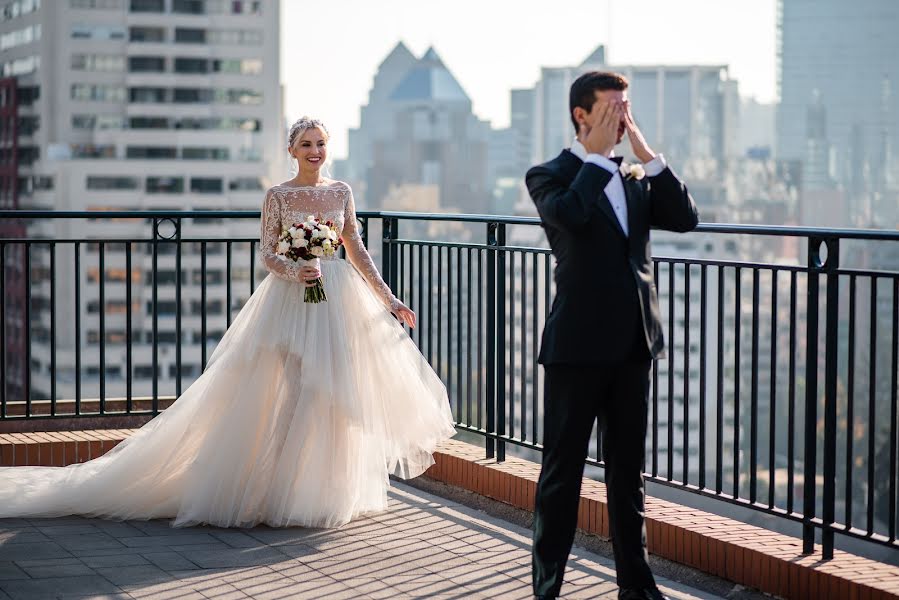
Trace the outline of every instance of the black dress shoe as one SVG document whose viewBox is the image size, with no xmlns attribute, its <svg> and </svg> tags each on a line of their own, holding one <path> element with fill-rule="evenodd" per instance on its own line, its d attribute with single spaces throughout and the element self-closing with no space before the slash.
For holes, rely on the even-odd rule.
<svg viewBox="0 0 899 600">
<path fill-rule="evenodd" d="M 664 595 L 656 588 L 634 589 L 636 588 L 621 588 L 618 596 L 619 600 L 670 600 L 670 598 Z"/>
</svg>

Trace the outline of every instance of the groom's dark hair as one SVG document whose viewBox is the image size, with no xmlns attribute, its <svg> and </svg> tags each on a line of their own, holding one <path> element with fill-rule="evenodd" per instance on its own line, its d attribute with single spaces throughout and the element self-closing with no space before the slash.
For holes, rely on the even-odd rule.
<svg viewBox="0 0 899 600">
<path fill-rule="evenodd" d="M 580 107 L 589 112 L 596 100 L 594 92 L 607 90 L 624 91 L 630 86 L 628 80 L 622 75 L 612 72 L 591 71 L 582 75 L 575 80 L 570 88 L 569 115 L 576 131 L 578 133 L 578 124 L 574 117 L 573 112 L 576 107 Z"/>
</svg>

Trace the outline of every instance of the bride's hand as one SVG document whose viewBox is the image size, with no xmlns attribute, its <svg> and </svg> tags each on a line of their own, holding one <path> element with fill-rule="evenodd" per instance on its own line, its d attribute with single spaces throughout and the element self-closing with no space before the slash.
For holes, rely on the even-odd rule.
<svg viewBox="0 0 899 600">
<path fill-rule="evenodd" d="M 303 280 L 305 287 L 312 287 L 314 281 L 321 277 L 321 272 L 319 268 L 312 266 L 305 266 L 300 267 L 300 276 Z"/>
<path fill-rule="evenodd" d="M 401 323 L 405 324 L 414 329 L 416 325 L 416 314 L 410 309 L 399 301 L 397 301 L 395 307 L 393 307 L 391 311 Z"/>
</svg>

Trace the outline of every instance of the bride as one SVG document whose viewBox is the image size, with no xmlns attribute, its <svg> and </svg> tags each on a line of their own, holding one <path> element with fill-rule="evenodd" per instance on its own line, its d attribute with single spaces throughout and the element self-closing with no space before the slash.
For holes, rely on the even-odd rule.
<svg viewBox="0 0 899 600">
<path fill-rule="evenodd" d="M 323 178 L 320 172 L 327 156 L 328 133 L 322 122 L 304 117 L 291 126 L 287 150 L 299 163 L 297 176 L 268 190 L 262 210 L 261 255 L 269 273 L 240 312 L 209 360 L 206 370 L 173 405 L 103 457 L 70 467 L 14 467 L 0 469 L 0 517 L 81 515 L 120 519 L 172 518 L 174 527 L 203 523 L 225 527 L 248 527 L 260 523 L 277 526 L 337 527 L 366 512 L 386 510 L 390 474 L 405 478 L 417 477 L 433 463 L 432 454 L 437 444 L 455 434 L 445 388 L 393 315 L 413 327 L 416 315 L 396 298 L 380 276 L 358 233 L 352 192 L 348 184 Z M 319 266 L 300 266 L 277 255 L 275 249 L 282 227 L 305 220 L 307 215 L 333 221 L 342 235 L 349 263 L 339 258 L 322 259 Z M 318 304 L 304 302 L 304 286 L 321 275 L 328 300 Z"/>
</svg>

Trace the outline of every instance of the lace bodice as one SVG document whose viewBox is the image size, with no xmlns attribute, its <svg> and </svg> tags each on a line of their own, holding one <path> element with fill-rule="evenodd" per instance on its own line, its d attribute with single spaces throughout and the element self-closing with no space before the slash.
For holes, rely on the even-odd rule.
<svg viewBox="0 0 899 600">
<path fill-rule="evenodd" d="M 395 311 L 401 304 L 381 277 L 359 234 L 352 191 L 346 183 L 334 181 L 325 185 L 310 187 L 277 185 L 269 189 L 266 195 L 262 211 L 261 258 L 264 267 L 275 276 L 289 281 L 300 282 L 300 264 L 275 254 L 275 249 L 283 227 L 302 221 L 310 214 L 320 219 L 334 222 L 336 229 L 341 231 L 347 258 L 362 275 L 384 304 Z"/>
</svg>

